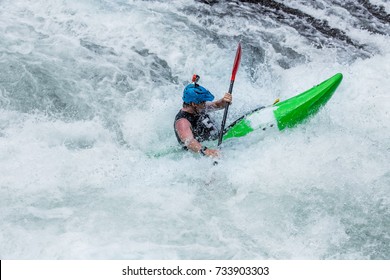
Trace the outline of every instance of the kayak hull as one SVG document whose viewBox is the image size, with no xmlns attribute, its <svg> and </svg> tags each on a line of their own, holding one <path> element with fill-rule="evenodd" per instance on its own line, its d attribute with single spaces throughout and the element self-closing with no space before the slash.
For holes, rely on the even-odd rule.
<svg viewBox="0 0 390 280">
<path fill-rule="evenodd" d="M 327 103 L 341 82 L 343 77 L 341 73 L 339 73 L 308 90 L 296 96 L 270 106 L 258 108 L 248 113 L 240 118 L 231 125 L 226 128 L 223 139 L 225 140 L 236 137 L 241 137 L 255 130 L 261 129 L 265 130 L 270 129 L 275 129 L 282 130 L 286 128 L 291 128 L 307 120 L 318 112 L 320 108 Z"/>
</svg>

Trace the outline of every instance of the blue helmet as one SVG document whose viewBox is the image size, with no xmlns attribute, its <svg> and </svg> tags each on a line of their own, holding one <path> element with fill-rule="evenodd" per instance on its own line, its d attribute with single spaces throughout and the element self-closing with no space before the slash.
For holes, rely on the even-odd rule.
<svg viewBox="0 0 390 280">
<path fill-rule="evenodd" d="M 213 94 L 210 92 L 205 88 L 197 84 L 190 84 L 185 87 L 185 88 L 183 92 L 183 96 L 182 98 L 185 103 L 189 104 L 193 102 L 193 103 L 198 104 L 207 101 L 212 101 L 214 98 Z"/>
</svg>

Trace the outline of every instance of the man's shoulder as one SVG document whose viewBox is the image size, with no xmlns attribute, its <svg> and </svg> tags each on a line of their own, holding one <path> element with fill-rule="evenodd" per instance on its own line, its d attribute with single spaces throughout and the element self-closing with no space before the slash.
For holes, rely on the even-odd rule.
<svg viewBox="0 0 390 280">
<path fill-rule="evenodd" d="M 181 110 L 176 114 L 175 120 L 177 120 L 181 118 L 190 119 L 191 119 L 195 116 L 194 115 L 185 111 Z"/>
</svg>

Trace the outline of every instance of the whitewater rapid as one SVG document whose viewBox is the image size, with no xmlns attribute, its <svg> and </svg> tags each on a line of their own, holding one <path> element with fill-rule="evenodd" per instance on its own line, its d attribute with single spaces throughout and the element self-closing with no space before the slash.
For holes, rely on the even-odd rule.
<svg viewBox="0 0 390 280">
<path fill-rule="evenodd" d="M 177 0 L 172 1 L 102 0 L 61 1 L 4 0 L 0 5 L 0 259 L 390 259 L 390 49 L 389 2 L 384 0 L 348 2 L 334 1 L 207 1 Z M 328 104 L 310 121 L 291 130 L 269 133 L 257 132 L 222 145 L 223 157 L 215 167 L 210 159 L 184 152 L 159 156 L 155 155 L 178 146 L 173 130 L 174 117 L 181 106 L 181 92 L 195 72 L 201 76 L 200 83 L 219 98 L 227 91 L 237 41 L 242 43 L 243 57 L 234 88 L 234 101 L 229 110 L 228 122 L 257 106 L 271 104 L 276 98 L 285 99 L 306 90 L 338 72 L 343 73 L 344 79 Z M 222 114 L 218 112 L 213 115 L 219 123 Z"/>
</svg>

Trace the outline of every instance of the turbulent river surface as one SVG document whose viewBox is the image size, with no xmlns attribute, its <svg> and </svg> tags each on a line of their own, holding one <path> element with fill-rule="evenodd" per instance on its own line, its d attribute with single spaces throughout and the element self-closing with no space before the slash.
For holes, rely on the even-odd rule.
<svg viewBox="0 0 390 280">
<path fill-rule="evenodd" d="M 71 0 L 0 0 L 0 259 L 390 259 L 390 2 L 386 0 L 211 1 Z M 242 45 L 242 61 L 235 82 L 233 103 L 229 110 L 228 123 L 251 109 L 293 96 L 340 72 L 344 75 L 343 81 L 331 100 L 316 116 L 296 128 L 279 132 L 256 131 L 243 138 L 227 141 L 222 147 L 223 157 L 215 167 L 211 160 L 186 152 L 168 152 L 178 146 L 173 129 L 173 119 L 182 105 L 181 93 L 195 72 L 201 76 L 200 82 L 219 99 L 227 91 L 236 48 L 239 41 Z M 220 123 L 223 113 L 215 112 L 212 116 Z"/>
</svg>

